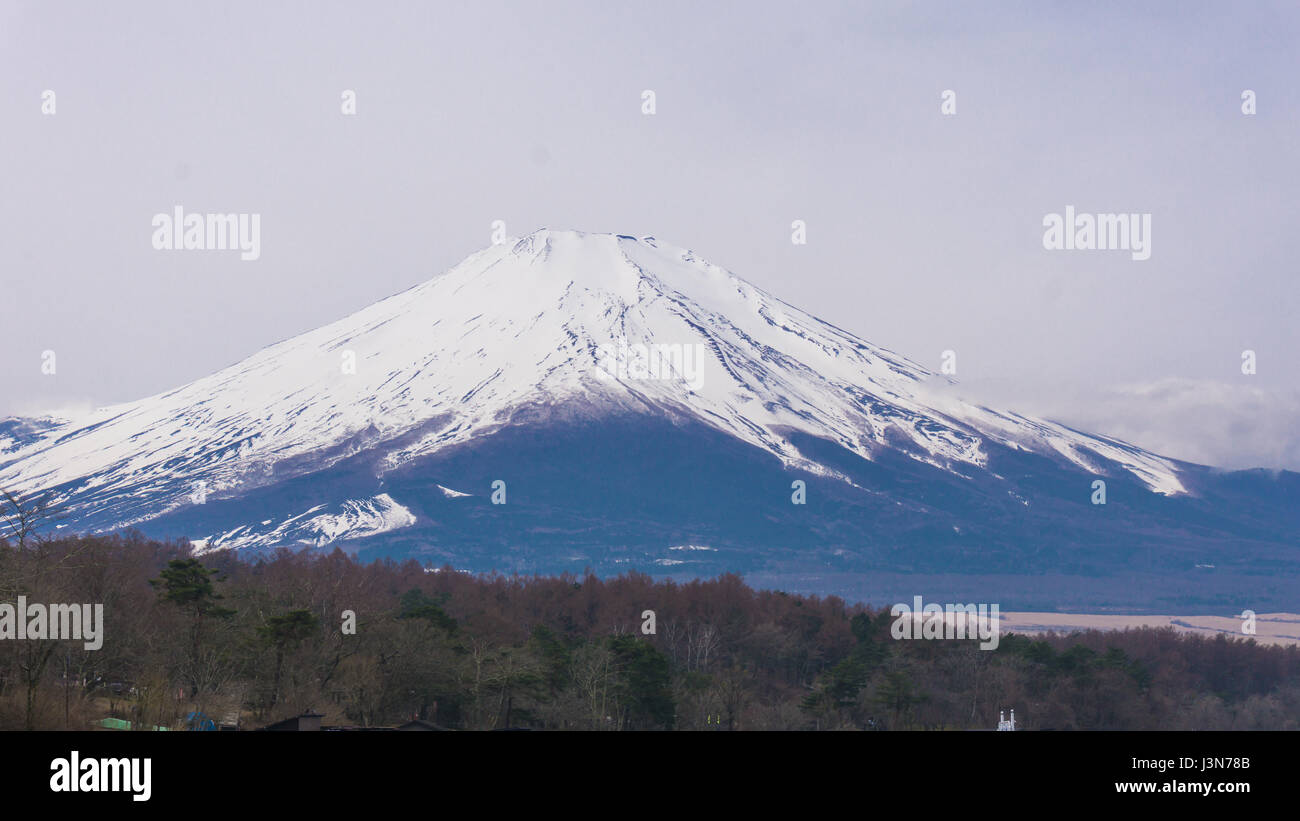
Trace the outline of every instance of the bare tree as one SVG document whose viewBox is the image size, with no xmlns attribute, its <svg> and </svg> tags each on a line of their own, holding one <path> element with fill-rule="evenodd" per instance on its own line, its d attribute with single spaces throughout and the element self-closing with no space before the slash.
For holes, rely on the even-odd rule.
<svg viewBox="0 0 1300 821">
<path fill-rule="evenodd" d="M 569 674 L 581 699 L 589 729 L 609 729 L 608 716 L 617 709 L 612 709 L 613 697 L 611 690 L 614 683 L 614 657 L 604 642 L 588 642 L 579 647 L 573 654 Z"/>
<path fill-rule="evenodd" d="M 49 495 L 30 495 L 23 497 L 5 489 L 0 489 L 0 523 L 7 532 L 7 537 L 13 539 L 20 549 L 26 549 L 29 542 L 38 542 L 42 539 L 38 534 L 39 528 L 54 514 Z"/>
</svg>

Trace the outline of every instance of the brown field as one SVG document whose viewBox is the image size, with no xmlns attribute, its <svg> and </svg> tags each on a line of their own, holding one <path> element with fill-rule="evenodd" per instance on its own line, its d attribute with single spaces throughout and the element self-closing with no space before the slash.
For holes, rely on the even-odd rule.
<svg viewBox="0 0 1300 821">
<path fill-rule="evenodd" d="M 1090 629 L 1105 630 L 1121 630 L 1132 627 L 1171 627 L 1180 632 L 1211 636 L 1220 632 L 1230 637 L 1251 637 L 1242 632 L 1243 621 L 1239 617 L 1227 616 L 1106 615 L 1036 612 L 1007 612 L 1000 614 L 1001 633 L 1037 634 L 1052 631 L 1059 633 Z M 1292 613 L 1267 613 L 1256 615 L 1254 639 L 1262 644 L 1300 645 L 1300 615 Z"/>
</svg>

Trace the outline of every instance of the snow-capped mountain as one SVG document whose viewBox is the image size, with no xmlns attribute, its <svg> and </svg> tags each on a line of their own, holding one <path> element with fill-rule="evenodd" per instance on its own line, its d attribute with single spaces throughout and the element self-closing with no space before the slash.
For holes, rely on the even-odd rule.
<svg viewBox="0 0 1300 821">
<path fill-rule="evenodd" d="M 0 489 L 50 491 L 72 529 L 114 530 L 134 525 L 161 536 L 185 536 L 210 548 L 348 544 L 352 547 L 493 566 L 549 567 L 541 549 L 597 564 L 633 544 L 632 565 L 659 561 L 671 547 L 711 539 L 735 548 L 774 537 L 787 546 L 854 553 L 867 541 L 882 545 L 936 525 L 954 540 L 1038 505 L 1030 519 L 1045 534 L 1068 519 L 1045 509 L 1065 504 L 1074 515 L 1091 507 L 1092 480 L 1100 478 L 1121 490 L 1121 507 L 1140 493 L 1142 508 L 1164 508 L 1143 526 L 1161 539 L 1180 526 L 1169 510 L 1205 511 L 1214 473 L 1047 421 L 972 405 L 955 397 L 945 378 L 805 313 L 692 252 L 649 238 L 541 230 L 514 242 L 488 247 L 437 277 L 324 327 L 271 346 L 228 368 L 166 393 L 98 410 L 85 418 L 0 423 Z M 732 497 L 744 485 L 737 475 L 762 476 L 761 500 Z M 819 489 L 804 506 L 792 504 L 791 481 L 802 478 Z M 711 478 L 732 491 L 704 490 L 697 481 L 725 463 L 733 472 Z M 657 499 L 639 499 L 630 470 Z M 699 493 L 717 496 L 710 512 L 699 511 Z M 492 504 L 497 480 L 506 504 Z"/>
</svg>

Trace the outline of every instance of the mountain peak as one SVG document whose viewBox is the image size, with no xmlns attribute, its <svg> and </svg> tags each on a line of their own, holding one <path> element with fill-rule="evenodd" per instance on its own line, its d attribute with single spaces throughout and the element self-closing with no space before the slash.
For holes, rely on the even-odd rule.
<svg viewBox="0 0 1300 821">
<path fill-rule="evenodd" d="M 590 272 L 594 266 L 608 273 L 628 264 L 627 249 L 639 246 L 658 249 L 658 242 L 652 237 L 637 238 L 633 235 L 540 228 L 511 243 L 506 243 L 512 255 L 525 258 L 534 263 L 546 262 L 553 267 L 572 269 L 575 274 Z M 664 249 L 679 256 L 691 256 L 686 250 L 671 248 Z"/>
<path fill-rule="evenodd" d="M 590 232 L 571 229 L 560 229 L 545 227 L 540 227 L 518 239 L 517 244 L 529 241 L 544 243 L 548 238 L 563 242 L 589 242 L 606 243 L 622 241 L 643 242 L 652 243 L 656 241 L 653 236 L 638 237 L 633 235 L 604 232 Z"/>
</svg>

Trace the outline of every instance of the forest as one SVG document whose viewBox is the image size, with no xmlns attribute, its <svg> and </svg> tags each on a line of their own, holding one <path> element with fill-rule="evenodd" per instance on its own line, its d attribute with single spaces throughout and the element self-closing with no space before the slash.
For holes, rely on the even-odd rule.
<svg viewBox="0 0 1300 821">
<path fill-rule="evenodd" d="M 119 535 L 0 539 L 0 601 L 103 604 L 102 647 L 88 650 L 80 640 L 0 640 L 0 729 L 169 728 L 224 727 L 251 730 L 312 710 L 327 728 L 384 728 L 418 719 L 447 730 L 992 730 L 1001 710 L 1014 709 L 1022 729 L 1300 729 L 1300 648 L 1258 645 L 1252 638 L 1182 636 L 1167 628 L 1038 636 L 1003 635 L 995 650 L 980 650 L 978 640 L 892 640 L 888 608 L 874 609 L 838 599 L 751 589 L 735 574 L 680 584 L 633 572 L 618 576 L 506 577 L 424 567 L 414 561 L 360 563 L 344 552 L 282 551 L 249 560 L 224 551 L 195 555 L 188 542 L 157 542 L 131 530 Z"/>
</svg>

